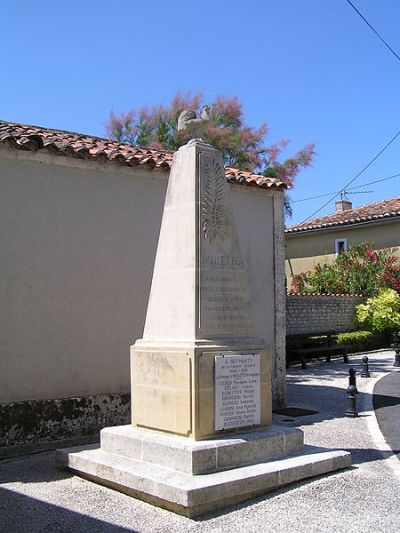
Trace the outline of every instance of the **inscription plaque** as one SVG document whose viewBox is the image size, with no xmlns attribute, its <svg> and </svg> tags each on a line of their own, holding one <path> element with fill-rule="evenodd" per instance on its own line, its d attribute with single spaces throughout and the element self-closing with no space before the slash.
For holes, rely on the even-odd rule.
<svg viewBox="0 0 400 533">
<path fill-rule="evenodd" d="M 221 355 L 215 356 L 215 430 L 230 429 L 260 424 L 260 354 L 245 354 L 243 355 Z"/>
</svg>

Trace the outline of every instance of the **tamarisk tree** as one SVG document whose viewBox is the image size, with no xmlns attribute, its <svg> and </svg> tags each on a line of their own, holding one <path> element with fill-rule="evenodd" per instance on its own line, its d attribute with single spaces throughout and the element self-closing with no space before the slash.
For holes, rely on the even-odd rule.
<svg viewBox="0 0 400 533">
<path fill-rule="evenodd" d="M 280 179 L 292 186 L 295 178 L 300 171 L 310 165 L 314 155 L 314 144 L 309 144 L 287 159 L 281 157 L 288 143 L 285 138 L 271 145 L 265 145 L 268 128 L 265 123 L 258 128 L 249 126 L 244 123 L 242 104 L 236 97 L 230 98 L 218 96 L 210 107 L 210 122 L 204 134 L 204 140 L 222 152 L 225 165 Z M 183 110 L 192 109 L 198 113 L 204 103 L 201 94 L 194 95 L 177 93 L 168 107 L 161 105 L 131 110 L 117 114 L 111 112 L 106 127 L 106 135 L 113 140 L 129 143 L 134 146 L 171 150 L 176 150 L 183 142 L 177 131 L 178 117 Z M 286 200 L 286 212 L 290 211 L 290 204 Z"/>
</svg>

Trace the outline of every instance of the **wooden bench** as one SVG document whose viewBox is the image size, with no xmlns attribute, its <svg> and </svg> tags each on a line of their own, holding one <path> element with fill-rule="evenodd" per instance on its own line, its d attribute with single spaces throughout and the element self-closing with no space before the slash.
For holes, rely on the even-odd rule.
<svg viewBox="0 0 400 533">
<path fill-rule="evenodd" d="M 337 338 L 336 334 L 328 333 L 316 336 L 310 335 L 293 336 L 288 339 L 286 353 L 287 367 L 290 362 L 298 361 L 301 362 L 302 368 L 306 368 L 306 361 L 315 358 L 325 357 L 326 361 L 330 363 L 332 355 L 342 355 L 344 363 L 348 363 L 347 346 L 335 343 Z"/>
</svg>

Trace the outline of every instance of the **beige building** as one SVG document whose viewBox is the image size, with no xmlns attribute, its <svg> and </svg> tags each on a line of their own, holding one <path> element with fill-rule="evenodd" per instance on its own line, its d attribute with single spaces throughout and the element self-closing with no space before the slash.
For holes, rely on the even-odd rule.
<svg viewBox="0 0 400 533">
<path fill-rule="evenodd" d="M 294 275 L 313 269 L 317 263 L 323 263 L 332 262 L 338 253 L 345 251 L 352 245 L 363 242 L 371 242 L 376 249 L 391 248 L 396 248 L 395 253 L 400 256 L 400 196 L 359 207 L 353 207 L 351 202 L 347 200 L 336 201 L 336 213 L 289 227 L 285 232 L 286 260 L 285 268 L 287 281 L 289 288 Z"/>
<path fill-rule="evenodd" d="M 144 149 L 81 134 L 0 122 L 0 232 L 1 242 L 0 313 L 1 327 L 0 350 L 0 447 L 93 432 L 105 425 L 125 423 L 129 420 L 129 348 L 142 336 L 165 195 L 172 158 L 171 153 L 156 150 Z M 241 251 L 249 271 L 251 296 L 254 306 L 257 335 L 265 339 L 273 357 L 273 394 L 277 405 L 285 403 L 285 316 L 283 214 L 283 190 L 287 185 L 277 180 L 226 167 L 225 174 L 230 186 L 231 200 L 237 221 Z"/>
</svg>

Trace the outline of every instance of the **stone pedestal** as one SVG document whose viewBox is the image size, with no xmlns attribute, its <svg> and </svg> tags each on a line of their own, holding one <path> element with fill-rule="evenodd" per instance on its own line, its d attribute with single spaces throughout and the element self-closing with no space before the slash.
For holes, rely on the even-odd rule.
<svg viewBox="0 0 400 533">
<path fill-rule="evenodd" d="M 195 439 L 200 439 L 238 428 L 270 425 L 272 416 L 271 397 L 271 363 L 268 349 L 263 340 L 256 337 L 249 293 L 246 265 L 242 257 L 233 213 L 230 206 L 228 189 L 221 154 L 210 146 L 200 141 L 191 141 L 175 154 L 164 209 L 143 338 L 131 348 L 132 422 L 134 426 L 166 431 Z M 216 379 L 216 370 L 222 366 L 221 372 L 230 368 L 224 379 Z M 227 362 L 223 365 L 215 366 L 220 359 Z"/>
<path fill-rule="evenodd" d="M 271 401 L 271 360 L 266 351 L 261 349 L 229 349 L 225 343 L 223 346 L 187 346 L 168 347 L 164 349 L 147 347 L 139 350 L 136 345 L 132 352 L 131 366 L 132 372 L 132 422 L 134 426 L 164 431 L 195 439 L 201 439 L 212 436 L 226 434 L 234 429 L 241 430 L 245 427 L 269 426 L 272 422 Z M 216 363 L 221 360 L 227 363 L 222 368 L 222 375 L 218 377 Z M 227 376 L 223 373 L 228 364 L 233 373 Z"/>
<path fill-rule="evenodd" d="M 87 478 L 179 513 L 192 516 L 255 496 L 294 481 L 349 466 L 352 460 L 347 452 L 304 449 L 302 432 L 296 429 L 272 426 L 271 377 L 271 356 L 269 347 L 255 334 L 245 261 L 241 254 L 234 217 L 231 209 L 221 153 L 195 139 L 175 153 L 165 204 L 143 337 L 131 349 L 132 425 L 101 430 L 101 448 L 60 450 L 57 455 L 60 463 Z"/>
</svg>

